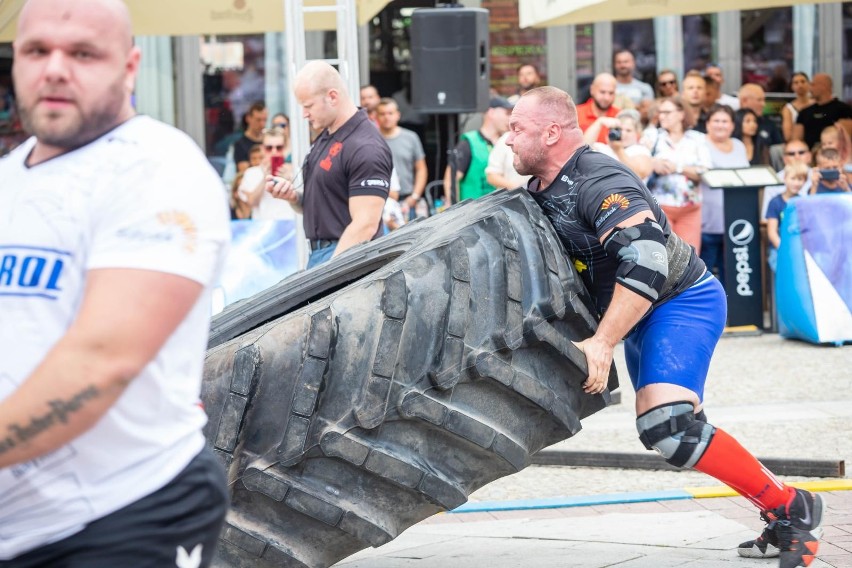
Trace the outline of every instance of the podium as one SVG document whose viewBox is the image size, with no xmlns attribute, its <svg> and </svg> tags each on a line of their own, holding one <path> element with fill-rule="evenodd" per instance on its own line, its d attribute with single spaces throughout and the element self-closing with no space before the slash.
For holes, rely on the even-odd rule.
<svg viewBox="0 0 852 568">
<path fill-rule="evenodd" d="M 762 187 L 782 184 L 772 169 L 766 165 L 746 168 L 720 169 L 709 170 L 702 175 L 705 184 L 713 191 L 724 191 L 724 208 L 725 288 L 728 299 L 728 327 L 753 327 L 760 330 L 764 328 L 763 307 L 762 272 L 759 222 L 760 206 L 757 194 Z"/>
</svg>

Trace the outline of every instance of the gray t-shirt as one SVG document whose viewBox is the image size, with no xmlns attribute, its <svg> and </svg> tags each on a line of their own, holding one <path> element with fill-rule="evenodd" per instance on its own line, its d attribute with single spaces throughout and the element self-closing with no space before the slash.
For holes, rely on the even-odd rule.
<svg viewBox="0 0 852 568">
<path fill-rule="evenodd" d="M 649 84 L 635 78 L 629 83 L 616 82 L 616 93 L 624 95 L 632 101 L 634 105 L 639 106 L 642 100 L 653 100 L 655 97 L 653 88 Z"/>
<path fill-rule="evenodd" d="M 414 175 L 414 166 L 417 161 L 425 157 L 425 153 L 421 141 L 415 132 L 401 127 L 396 136 L 385 139 L 392 152 L 393 164 L 399 178 L 400 186 L 400 198 L 410 195 L 413 191 Z"/>
<path fill-rule="evenodd" d="M 710 188 L 702 185 L 702 232 L 710 234 L 725 234 L 723 190 Z M 732 139 L 733 147 L 731 152 L 725 153 L 717 149 L 709 140 L 705 140 L 710 153 L 713 168 L 723 168 L 750 167 L 744 144 L 739 139 Z"/>
</svg>

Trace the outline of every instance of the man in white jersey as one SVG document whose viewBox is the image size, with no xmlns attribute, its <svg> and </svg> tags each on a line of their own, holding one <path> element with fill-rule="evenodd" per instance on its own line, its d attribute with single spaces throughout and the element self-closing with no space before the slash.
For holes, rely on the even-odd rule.
<svg viewBox="0 0 852 568">
<path fill-rule="evenodd" d="M 23 124 L 33 136 L 0 162 L 0 481 L 0 567 L 62 566 L 72 568 L 208 566 L 227 507 L 224 471 L 206 446 L 201 430 L 207 420 L 198 397 L 208 330 L 211 285 L 217 277 L 229 237 L 227 208 L 218 178 L 195 143 L 177 130 L 134 113 L 130 100 L 141 55 L 133 45 L 129 15 L 122 0 L 30 0 L 21 10 L 15 43 L 13 77 Z"/>
</svg>

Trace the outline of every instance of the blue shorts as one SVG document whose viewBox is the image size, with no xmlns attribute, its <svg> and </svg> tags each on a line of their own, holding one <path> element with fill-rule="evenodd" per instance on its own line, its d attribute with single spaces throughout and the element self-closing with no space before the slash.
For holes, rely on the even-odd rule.
<svg viewBox="0 0 852 568">
<path fill-rule="evenodd" d="M 707 271 L 694 285 L 674 298 L 655 308 L 636 328 L 625 341 L 625 354 L 628 371 L 633 386 L 636 391 L 649 384 L 663 383 L 680 385 L 696 393 L 700 401 L 703 401 L 704 387 L 712 354 L 725 326 L 727 314 L 727 307 L 725 291 L 719 281 Z"/>
</svg>

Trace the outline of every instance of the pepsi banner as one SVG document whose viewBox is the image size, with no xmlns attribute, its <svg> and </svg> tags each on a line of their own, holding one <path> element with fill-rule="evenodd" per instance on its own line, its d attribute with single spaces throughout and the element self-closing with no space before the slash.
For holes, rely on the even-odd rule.
<svg viewBox="0 0 852 568">
<path fill-rule="evenodd" d="M 219 285 L 213 290 L 213 314 L 219 313 L 229 304 L 251 296 L 273 285 L 301 268 L 298 225 L 296 219 L 272 221 L 248 220 L 231 222 L 232 237 L 230 249 L 226 258 Z"/>
<path fill-rule="evenodd" d="M 764 325 L 763 313 L 762 268 L 760 250 L 758 187 L 726 187 L 724 193 L 725 241 L 725 286 L 728 302 L 728 327 L 754 326 L 761 330 Z"/>
<path fill-rule="evenodd" d="M 776 276 L 776 291 L 779 331 L 782 336 L 817 343 L 839 344 L 852 341 L 852 256 L 849 245 L 852 241 L 852 193 L 835 195 L 817 195 L 791 200 L 786 208 L 779 232 L 781 237 Z"/>
</svg>

